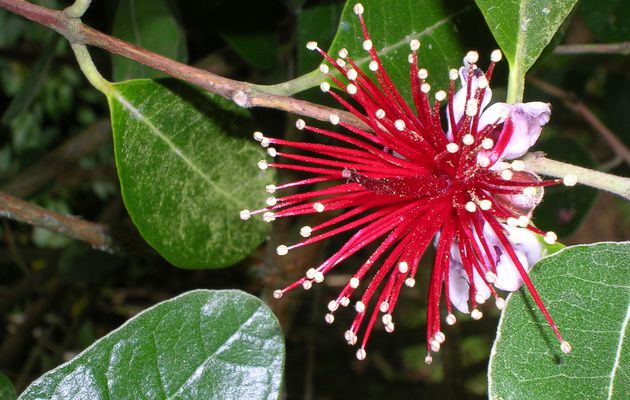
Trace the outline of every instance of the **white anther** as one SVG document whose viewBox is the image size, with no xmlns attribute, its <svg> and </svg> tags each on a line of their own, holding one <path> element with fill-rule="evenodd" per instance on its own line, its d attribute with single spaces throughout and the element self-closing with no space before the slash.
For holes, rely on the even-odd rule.
<svg viewBox="0 0 630 400">
<path fill-rule="evenodd" d="M 370 61 L 370 62 L 368 66 L 370 70 L 374 72 L 378 70 L 378 62 L 374 60 Z"/>
<path fill-rule="evenodd" d="M 464 145 L 472 145 L 474 142 L 474 138 L 472 134 L 467 134 L 463 136 L 462 141 Z"/>
<path fill-rule="evenodd" d="M 571 352 L 572 350 L 572 348 L 569 342 L 565 341 L 562 341 L 561 345 L 561 349 L 563 353 L 567 354 Z"/>
<path fill-rule="evenodd" d="M 401 261 L 398 266 L 399 272 L 403 274 L 408 272 L 408 263 L 404 261 Z"/>
<path fill-rule="evenodd" d="M 476 303 L 480 304 L 484 304 L 486 300 L 486 299 L 481 293 L 477 292 L 475 295 L 475 299 Z"/>
<path fill-rule="evenodd" d="M 241 210 L 239 214 L 241 219 L 243 220 L 247 220 L 251 217 L 251 213 L 250 210 L 244 209 L 245 210 Z"/>
<path fill-rule="evenodd" d="M 347 307 L 350 303 L 350 299 L 348 297 L 344 296 L 340 298 L 340 305 L 344 307 Z"/>
<path fill-rule="evenodd" d="M 265 201 L 268 206 L 273 206 L 277 204 L 277 199 L 275 197 L 271 196 L 267 198 L 266 201 Z"/>
<path fill-rule="evenodd" d="M 362 15 L 364 11 L 364 8 L 362 4 L 360 3 L 358 3 L 354 5 L 353 10 L 356 15 Z"/>
<path fill-rule="evenodd" d="M 272 212 L 265 212 L 263 215 L 263 221 L 267 222 L 271 222 L 275 220 L 275 214 Z"/>
<path fill-rule="evenodd" d="M 334 318 L 335 318 L 333 314 L 328 313 L 328 314 L 325 315 L 325 320 L 328 324 L 332 324 L 334 322 Z"/>
<path fill-rule="evenodd" d="M 477 99 L 469 99 L 466 103 L 466 115 L 472 117 L 476 115 L 478 111 L 478 103 Z"/>
<path fill-rule="evenodd" d="M 300 228 L 300 235 L 303 237 L 310 237 L 312 233 L 312 228 L 309 226 L 304 226 Z"/>
<path fill-rule="evenodd" d="M 502 179 L 507 181 L 511 180 L 513 176 L 513 172 L 511 170 L 507 169 L 501 171 L 500 175 Z"/>
<path fill-rule="evenodd" d="M 260 143 L 263 148 L 267 148 L 271 143 L 271 141 L 270 139 L 265 137 L 260 142 Z"/>
<path fill-rule="evenodd" d="M 319 202 L 317 202 L 313 204 L 313 209 L 318 212 L 323 212 L 325 209 L 325 205 Z"/>
<path fill-rule="evenodd" d="M 476 211 L 477 207 L 475 203 L 471 201 L 469 201 L 464 205 L 465 210 L 472 213 Z"/>
<path fill-rule="evenodd" d="M 459 150 L 459 146 L 455 143 L 448 143 L 446 146 L 446 150 L 450 153 L 455 153 Z"/>
<path fill-rule="evenodd" d="M 312 281 L 309 280 L 305 280 L 302 284 L 302 286 L 304 289 L 305 290 L 310 290 L 312 287 Z"/>
<path fill-rule="evenodd" d="M 423 68 L 419 70 L 417 74 L 418 78 L 423 79 L 427 79 L 428 75 L 428 71 L 425 69 Z"/>
<path fill-rule="evenodd" d="M 354 332 L 350 330 L 348 330 L 344 333 L 344 337 L 347 342 L 350 343 L 354 340 L 353 339 L 355 336 Z"/>
<path fill-rule="evenodd" d="M 394 322 L 389 324 L 385 325 L 385 330 L 387 333 L 391 333 L 394 332 L 395 328 Z"/>
<path fill-rule="evenodd" d="M 283 291 L 281 290 L 275 290 L 273 293 L 273 297 L 276 299 L 280 299 L 283 295 Z"/>
<path fill-rule="evenodd" d="M 342 171 L 342 177 L 348 179 L 346 178 L 350 178 L 352 175 L 351 171 L 347 168 L 344 168 Z"/>
<path fill-rule="evenodd" d="M 337 301 L 333 300 L 331 300 L 328 304 L 328 310 L 332 312 L 336 311 L 338 308 L 339 304 Z"/>
<path fill-rule="evenodd" d="M 549 244 L 553 244 L 556 243 L 557 239 L 557 236 L 555 232 L 551 231 L 550 231 L 546 233 L 544 237 L 544 241 Z"/>
<path fill-rule="evenodd" d="M 508 217 L 506 223 L 507 221 L 507 225 L 511 227 L 516 227 L 518 224 L 518 220 L 516 218 L 512 217 Z"/>
<path fill-rule="evenodd" d="M 502 57 L 502 53 L 501 50 L 497 49 L 493 50 L 495 51 L 492 51 L 490 58 L 492 62 L 496 62 L 494 63 L 501 61 Z"/>
<path fill-rule="evenodd" d="M 419 40 L 415 39 L 412 39 L 410 42 L 410 48 L 412 51 L 416 51 L 420 48 L 420 44 Z"/>
<path fill-rule="evenodd" d="M 336 60 L 336 64 L 341 67 L 343 67 L 347 64 L 346 63 L 343 59 L 340 58 Z"/>
<path fill-rule="evenodd" d="M 430 341 L 430 345 L 431 351 L 435 352 L 439 352 L 441 345 L 437 340 L 433 339 L 431 340 Z"/>
<path fill-rule="evenodd" d="M 324 281 L 325 278 L 323 273 L 320 271 L 318 271 L 315 273 L 314 280 L 316 283 L 320 283 Z"/>
<path fill-rule="evenodd" d="M 253 138 L 257 141 L 261 141 L 264 137 L 263 133 L 259 131 L 255 131 L 253 134 Z"/>
<path fill-rule="evenodd" d="M 355 81 L 358 76 L 358 74 L 356 70 L 351 68 L 346 73 L 347 78 L 350 80 Z"/>
<path fill-rule="evenodd" d="M 276 191 L 277 187 L 274 185 L 272 184 L 264 186 L 267 193 L 274 193 Z"/>
<path fill-rule="evenodd" d="M 427 365 L 431 365 L 433 360 L 431 356 L 429 355 L 427 355 L 424 360 L 425 364 Z"/>
<path fill-rule="evenodd" d="M 564 185 L 569 187 L 573 186 L 577 184 L 578 180 L 577 176 L 570 174 L 569 174 L 563 177 L 563 183 Z"/>
<path fill-rule="evenodd" d="M 336 125 L 340 122 L 340 119 L 338 115 L 334 114 L 330 114 L 329 116 L 329 120 L 331 124 Z"/>
<path fill-rule="evenodd" d="M 440 90 L 435 93 L 435 99 L 439 102 L 440 102 L 446 99 L 447 94 L 446 93 L 444 90 Z"/>
<path fill-rule="evenodd" d="M 385 325 L 392 323 L 392 315 L 390 314 L 384 314 L 381 319 L 382 319 L 382 323 Z"/>
<path fill-rule="evenodd" d="M 490 200 L 486 199 L 482 200 L 480 200 L 478 204 L 479 204 L 479 207 L 483 210 L 490 210 L 492 207 L 492 203 Z"/>
<path fill-rule="evenodd" d="M 375 113 L 376 118 L 380 119 L 384 118 L 386 114 L 384 110 L 382 109 L 378 109 Z"/>
<path fill-rule="evenodd" d="M 473 309 L 471 313 L 471 318 L 475 320 L 479 320 L 483 317 L 483 313 L 477 309 Z"/>
<path fill-rule="evenodd" d="M 484 138 L 481 143 L 481 147 L 487 150 L 492 149 L 492 148 L 494 145 L 494 140 L 490 138 Z"/>
<path fill-rule="evenodd" d="M 339 50 L 338 55 L 341 59 L 345 59 L 348 55 L 348 50 L 345 48 L 343 48 Z"/>
<path fill-rule="evenodd" d="M 477 78 L 477 85 L 479 89 L 484 89 L 488 87 L 489 83 L 485 75 L 482 75 Z"/>
<path fill-rule="evenodd" d="M 325 93 L 326 91 L 327 93 L 330 89 L 331 88 L 329 83 L 327 82 L 322 82 L 320 85 L 320 90 Z"/>
<path fill-rule="evenodd" d="M 268 164 L 266 160 L 260 160 L 257 164 L 258 168 L 262 170 L 266 170 L 268 168 Z"/>
<path fill-rule="evenodd" d="M 427 83 L 423 83 L 420 88 L 422 92 L 426 94 L 430 92 L 431 89 L 431 85 Z"/>
<path fill-rule="evenodd" d="M 528 217 L 524 215 L 520 215 L 522 216 L 519 216 L 517 221 L 517 225 L 523 228 L 527 227 L 528 226 L 530 221 Z"/>
<path fill-rule="evenodd" d="M 314 278 L 316 273 L 316 269 L 314 268 L 309 268 L 306 273 L 305 275 L 308 279 L 312 279 Z"/>
<path fill-rule="evenodd" d="M 379 308 L 380 312 L 384 313 L 388 313 L 387 312 L 389 308 L 389 303 L 387 301 L 383 301 L 380 305 Z"/>
<path fill-rule="evenodd" d="M 399 119 L 397 120 L 396 120 L 394 124 L 397 130 L 401 131 L 405 131 L 404 130 L 406 126 L 404 121 Z"/>
<path fill-rule="evenodd" d="M 275 148 L 271 147 L 267 149 L 267 154 L 272 158 L 277 156 L 277 150 Z"/>
<path fill-rule="evenodd" d="M 358 351 L 357 349 L 356 355 L 357 359 L 361 361 L 365 359 L 366 357 L 366 353 L 365 349 L 361 348 Z"/>
<path fill-rule="evenodd" d="M 435 340 L 436 340 L 441 344 L 445 342 L 446 337 L 444 333 L 440 331 L 437 331 L 434 336 Z"/>
<path fill-rule="evenodd" d="M 304 120 L 302 119 L 297 119 L 295 125 L 298 130 L 303 130 L 305 128 L 306 124 Z"/>
<path fill-rule="evenodd" d="M 329 68 L 328 65 L 324 64 L 320 64 L 319 69 L 321 73 L 326 74 L 329 72 Z"/>
<path fill-rule="evenodd" d="M 455 69 L 450 69 L 449 72 L 449 79 L 452 81 L 454 81 L 458 79 L 459 78 L 459 74 L 457 70 Z"/>
<path fill-rule="evenodd" d="M 515 171 L 523 171 L 525 168 L 525 163 L 521 160 L 513 160 L 511 164 L 511 168 Z"/>
<path fill-rule="evenodd" d="M 502 310 L 504 309 L 506 305 L 506 301 L 503 298 L 497 297 L 495 301 L 495 307 L 496 305 L 497 309 Z"/>
<path fill-rule="evenodd" d="M 316 50 L 318 46 L 318 43 L 315 41 L 310 41 L 306 43 L 306 48 L 310 50 Z"/>
<path fill-rule="evenodd" d="M 288 247 L 285 245 L 279 245 L 276 250 L 277 254 L 281 256 L 286 255 L 288 252 Z"/>
<path fill-rule="evenodd" d="M 356 85 L 352 84 L 348 84 L 346 88 L 347 92 L 351 95 L 353 95 L 357 93 L 357 89 Z"/>
<path fill-rule="evenodd" d="M 363 49 L 367 51 L 369 51 L 373 48 L 373 44 L 371 40 L 370 39 L 366 39 L 362 44 Z"/>
<path fill-rule="evenodd" d="M 475 51 L 469 51 L 466 55 L 465 57 L 469 64 L 474 64 L 478 61 L 479 57 L 479 54 Z"/>
<path fill-rule="evenodd" d="M 490 271 L 489 271 L 485 273 L 485 278 L 488 283 L 492 283 L 496 282 L 497 276 L 494 272 Z"/>
<path fill-rule="evenodd" d="M 405 280 L 405 284 L 406 286 L 411 288 L 415 286 L 416 282 L 414 278 L 408 278 Z"/>
<path fill-rule="evenodd" d="M 349 284 L 352 289 L 356 289 L 359 285 L 360 284 L 360 280 L 358 278 L 354 277 L 350 279 Z"/>
<path fill-rule="evenodd" d="M 489 166 L 491 161 L 490 162 L 490 158 L 484 155 L 479 155 L 477 159 L 477 162 L 480 167 L 485 168 Z"/>
<path fill-rule="evenodd" d="M 412 53 L 408 54 L 408 62 L 409 64 L 413 64 L 414 62 L 414 55 L 415 54 Z"/>
<path fill-rule="evenodd" d="M 523 191 L 524 194 L 529 197 L 533 197 L 535 196 L 537 191 L 535 187 L 526 187 Z"/>
<path fill-rule="evenodd" d="M 357 301 L 355 305 L 355 309 L 357 313 L 364 313 L 365 311 L 365 305 L 363 302 L 359 301 Z"/>
<path fill-rule="evenodd" d="M 455 324 L 456 322 L 456 318 L 454 314 L 448 314 L 446 317 L 446 323 L 451 326 Z"/>
</svg>

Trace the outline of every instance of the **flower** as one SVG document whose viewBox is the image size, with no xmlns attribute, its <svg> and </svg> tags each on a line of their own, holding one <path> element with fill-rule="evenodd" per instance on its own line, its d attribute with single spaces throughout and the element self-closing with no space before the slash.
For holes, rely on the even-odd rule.
<svg viewBox="0 0 630 400">
<path fill-rule="evenodd" d="M 528 170 L 519 158 L 534 144 L 550 116 L 549 104 L 537 102 L 521 104 L 489 103 L 492 95 L 489 84 L 495 64 L 502 58 L 499 49 L 492 52 L 490 65 L 485 73 L 477 67 L 478 54 L 472 51 L 467 54 L 462 69 L 450 71 L 449 91 L 436 91 L 434 103 L 428 98 L 432 87 L 425 81 L 429 73 L 418 66 L 419 41 L 411 39 L 409 60 L 413 107 L 407 104 L 385 71 L 368 33 L 362 14 L 364 8 L 358 3 L 354 8 L 362 26 L 364 37 L 363 48 L 370 56 L 369 68 L 377 81 L 372 80 L 353 60 L 344 48 L 335 60 L 314 42 L 308 42 L 307 47 L 320 53 L 328 64 L 322 64 L 320 70 L 353 100 L 348 101 L 332 90 L 328 81 L 321 84 L 322 91 L 329 93 L 354 116 L 354 120 L 331 113 L 330 122 L 345 129 L 341 133 L 310 125 L 301 119 L 296 122 L 297 129 L 332 138 L 339 143 L 334 145 L 295 141 L 266 137 L 258 131 L 254 135 L 271 157 L 282 159 L 278 162 L 259 161 L 261 170 L 271 167 L 309 173 L 306 179 L 266 188 L 270 194 L 291 188 L 302 188 L 300 193 L 267 197 L 267 206 L 256 211 L 242 210 L 243 220 L 260 213 L 267 223 L 279 218 L 334 211 L 330 218 L 315 226 L 305 226 L 300 229 L 303 240 L 295 244 L 277 246 L 277 253 L 282 256 L 297 248 L 350 232 L 355 233 L 336 253 L 289 286 L 274 292 L 276 299 L 298 286 L 309 289 L 349 257 L 373 243 L 379 243 L 334 300 L 330 301 L 325 319 L 332 324 L 337 308 L 348 306 L 360 286 L 363 292 L 354 304 L 356 316 L 344 338 L 353 346 L 362 335 L 356 358 L 365 359 L 368 339 L 379 316 L 387 332 L 394 331 L 393 315 L 402 286 L 414 287 L 420 260 L 428 246 L 435 242 L 436 255 L 431 272 L 427 308 L 427 364 L 446 338 L 441 328 L 440 307 L 442 293 L 447 293 L 445 322 L 450 325 L 456 322 L 453 307 L 477 320 L 483 316 L 477 306 L 493 296 L 500 310 L 506 303 L 494 290 L 515 291 L 524 283 L 567 353 L 571 346 L 564 341 L 527 274 L 532 265 L 542 256 L 536 233 L 552 244 L 556 238 L 553 232 L 543 233 L 530 222 L 531 212 L 541 199 L 543 186 L 562 184 L 563 180 L 542 180 Z M 446 130 L 442 128 L 441 103 L 446 100 Z M 455 82 L 459 79 L 463 87 L 455 93 Z M 284 152 L 291 148 L 300 152 Z M 330 73 L 334 67 L 339 74 Z"/>
</svg>

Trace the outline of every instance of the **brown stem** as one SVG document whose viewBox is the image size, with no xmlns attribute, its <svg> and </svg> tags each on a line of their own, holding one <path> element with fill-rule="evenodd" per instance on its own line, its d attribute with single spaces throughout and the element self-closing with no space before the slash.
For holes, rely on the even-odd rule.
<svg viewBox="0 0 630 400">
<path fill-rule="evenodd" d="M 89 243 L 93 248 L 104 251 L 115 252 L 115 247 L 113 241 L 105 226 L 98 224 L 86 221 L 76 217 L 63 215 L 43 208 L 20 199 L 11 196 L 5 193 L 0 192 L 0 216 L 43 228 L 66 235 L 75 239 Z"/>
<path fill-rule="evenodd" d="M 619 42 L 621 43 L 597 44 L 583 44 L 561 45 L 557 46 L 554 50 L 554 54 L 569 55 L 594 54 L 613 54 L 630 55 L 630 42 Z"/>
<path fill-rule="evenodd" d="M 339 115 L 341 120 L 365 128 L 364 123 L 351 113 L 264 91 L 261 87 L 253 84 L 233 80 L 216 75 L 204 70 L 180 63 L 163 56 L 105 34 L 81 23 L 79 19 L 71 17 L 62 11 L 51 10 L 28 2 L 24 0 L 0 0 L 0 7 L 52 29 L 64 36 L 72 43 L 90 45 L 106 50 L 111 53 L 123 56 L 177 78 L 194 84 L 211 92 L 232 100 L 241 107 L 260 107 L 277 109 L 326 121 L 332 113 Z"/>
<path fill-rule="evenodd" d="M 601 121 L 584 103 L 577 99 L 575 95 L 556 86 L 534 77 L 529 77 L 527 81 L 544 92 L 552 96 L 559 98 L 567 108 L 579 115 L 605 140 L 606 140 L 616 155 L 630 165 L 630 151 L 617 136 L 608 128 Z"/>
</svg>

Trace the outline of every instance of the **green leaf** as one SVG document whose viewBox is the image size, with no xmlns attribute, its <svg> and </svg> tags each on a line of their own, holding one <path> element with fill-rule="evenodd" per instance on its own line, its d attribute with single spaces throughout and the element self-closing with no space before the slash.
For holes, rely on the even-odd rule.
<svg viewBox="0 0 630 400">
<path fill-rule="evenodd" d="M 510 66 L 510 72 L 507 101 L 511 103 L 522 101 L 525 74 L 539 57 L 543 50 L 549 43 L 577 2 L 577 0 L 557 0 L 552 2 L 545 0 L 515 0 L 503 1 L 499 4 L 493 0 L 475 0 L 496 40 L 503 51 Z"/>
<path fill-rule="evenodd" d="M 239 211 L 260 203 L 264 195 L 264 186 L 272 182 L 273 174 L 257 169 L 256 164 L 265 155 L 249 136 L 251 131 L 248 113 L 222 98 L 199 91 L 174 80 L 134 80 L 113 85 L 113 92 L 109 95 L 116 162 L 123 198 L 130 216 L 144 238 L 167 260 L 177 266 L 185 268 L 216 268 L 232 265 L 250 254 L 264 239 L 269 226 L 261 221 L 241 221 Z"/>
<path fill-rule="evenodd" d="M 0 372 L 0 399 L 5 400 L 14 400 L 18 397 L 11 381 L 7 376 Z"/>
<path fill-rule="evenodd" d="M 572 345 L 573 351 L 569 354 L 563 354 L 556 338 L 528 294 L 522 290 L 511 295 L 501 319 L 489 366 L 489 398 L 494 399 L 570 399 L 574 398 L 595 399 L 627 399 L 630 392 L 630 295 L 630 242 L 618 243 L 608 242 L 570 247 L 540 261 L 534 268 L 531 278 L 564 337 Z"/>
<path fill-rule="evenodd" d="M 581 185 L 574 187 L 567 187 L 562 185 L 546 188 L 543 202 L 535 209 L 536 225 L 544 231 L 553 231 L 561 237 L 565 237 L 571 234 L 580 226 L 597 197 L 598 192 L 594 189 Z M 568 138 L 554 138 L 541 141 L 534 149 L 544 151 L 552 159 L 566 162 L 595 170 L 596 165 L 589 152 L 576 141 Z"/>
<path fill-rule="evenodd" d="M 409 43 L 411 39 L 418 39 L 422 43 L 418 54 L 421 66 L 430 72 L 428 82 L 438 89 L 448 87 L 448 69 L 461 67 L 464 51 L 460 43 L 457 31 L 459 20 L 468 12 L 472 11 L 473 7 L 457 2 L 452 3 L 441 0 L 369 0 L 361 2 L 365 8 L 364 18 L 375 48 L 381 58 L 384 68 L 391 77 L 394 84 L 405 97 L 410 99 L 409 69 L 408 56 L 410 52 Z M 369 72 L 368 65 L 370 58 L 366 51 L 362 49 L 363 36 L 358 18 L 353 11 L 354 1 L 348 1 L 343 11 L 337 34 L 334 39 L 329 52 L 334 59 L 341 48 L 346 48 L 350 55 L 361 68 Z"/>
<path fill-rule="evenodd" d="M 163 0 L 121 0 L 117 10 L 113 25 L 113 35 L 119 38 L 178 61 L 187 62 L 188 54 L 187 45 L 184 31 L 179 24 L 173 12 L 174 3 Z M 120 56 L 113 56 L 113 80 L 120 81 L 137 78 L 155 78 L 165 76 L 162 72 L 157 71 Z"/>
<path fill-rule="evenodd" d="M 278 61 L 277 57 L 278 49 L 278 45 L 275 32 L 246 32 L 242 33 L 225 33 L 221 36 L 231 48 L 237 54 L 246 62 L 253 67 L 267 70 L 276 67 Z"/>
<path fill-rule="evenodd" d="M 312 40 L 317 40 L 321 48 L 329 48 L 331 43 L 335 36 L 343 7 L 343 3 L 337 2 L 332 2 L 325 4 L 320 4 L 304 9 L 297 15 L 296 26 L 296 42 L 298 46 L 297 53 L 297 65 L 298 75 L 307 73 L 318 67 L 322 60 L 320 55 L 305 48 L 304 44 Z"/>
<path fill-rule="evenodd" d="M 70 361 L 45 374 L 28 387 L 19 400 L 40 399 L 222 399 L 275 399 L 279 396 L 284 356 L 284 346 L 281 331 L 274 315 L 259 299 L 243 292 L 231 290 L 225 291 L 195 290 L 158 304 L 144 311 L 95 343 Z"/>
</svg>

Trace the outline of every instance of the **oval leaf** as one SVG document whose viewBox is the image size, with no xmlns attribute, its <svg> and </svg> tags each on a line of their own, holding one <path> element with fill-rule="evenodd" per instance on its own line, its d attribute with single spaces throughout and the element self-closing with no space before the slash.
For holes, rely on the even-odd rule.
<svg viewBox="0 0 630 400">
<path fill-rule="evenodd" d="M 18 397 L 12 383 L 8 377 L 0 372 L 0 399 L 5 400 L 14 400 Z"/>
<path fill-rule="evenodd" d="M 45 374 L 28 387 L 18 399 L 91 399 L 275 399 L 279 396 L 284 356 L 284 346 L 281 331 L 274 315 L 259 299 L 243 292 L 231 290 L 223 291 L 195 290 L 158 304 L 144 311 L 91 346 L 69 362 Z"/>
<path fill-rule="evenodd" d="M 525 74 L 539 57 L 543 50 L 549 43 L 577 2 L 577 0 L 559 0 L 550 2 L 546 0 L 517 0 L 505 1 L 498 3 L 493 0 L 475 0 L 497 42 L 505 54 L 510 66 L 510 80 L 508 90 L 508 102 L 521 102 Z"/>
<path fill-rule="evenodd" d="M 579 397 L 586 399 L 626 399 L 630 389 L 630 243 L 609 243 L 569 247 L 539 262 L 531 275 L 532 279 L 565 338 L 573 347 L 572 354 L 562 354 L 556 338 L 528 294 L 520 291 L 511 295 L 501 319 L 489 366 L 489 394 L 491 399 L 566 399 Z"/>
<path fill-rule="evenodd" d="M 120 0 L 113 25 L 113 35 L 119 38 L 168 57 L 186 63 L 188 54 L 185 33 L 175 17 L 173 8 L 175 3 L 164 0 Z M 119 81 L 137 78 L 155 78 L 165 76 L 162 72 L 150 68 L 123 57 L 112 55 L 113 79 Z"/>
<path fill-rule="evenodd" d="M 109 97 L 116 161 L 124 201 L 130 216 L 144 238 L 167 260 L 177 266 L 185 268 L 217 268 L 231 265 L 244 258 L 263 241 L 269 226 L 261 221 L 244 223 L 239 216 L 239 211 L 259 201 L 264 192 L 264 185 L 271 183 L 272 174 L 258 169 L 255 164 L 265 156 L 255 142 L 241 136 L 250 126 L 247 112 L 216 96 L 204 93 L 173 80 L 137 80 L 115 84 Z"/>
<path fill-rule="evenodd" d="M 408 56 L 410 52 L 409 43 L 412 39 L 420 40 L 419 60 L 422 67 L 430 71 L 429 82 L 436 87 L 446 88 L 448 84 L 448 69 L 461 66 L 464 51 L 458 39 L 457 22 L 471 7 L 458 1 L 452 8 L 441 0 L 362 0 L 365 21 L 375 48 L 381 58 L 384 68 L 390 76 L 395 85 L 404 96 L 410 99 L 409 71 Z M 362 46 L 364 38 L 358 18 L 353 11 L 353 6 L 358 2 L 348 1 L 343 11 L 338 30 L 329 52 L 334 59 L 341 48 L 346 48 L 353 59 L 363 70 L 368 71 L 369 56 Z"/>
</svg>

